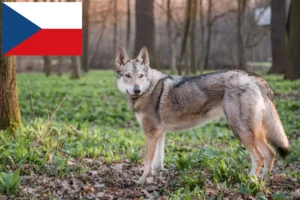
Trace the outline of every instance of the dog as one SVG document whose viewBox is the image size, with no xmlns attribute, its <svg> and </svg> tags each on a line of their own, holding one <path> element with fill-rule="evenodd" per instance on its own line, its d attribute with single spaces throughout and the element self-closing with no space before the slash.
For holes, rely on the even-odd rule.
<svg viewBox="0 0 300 200">
<path fill-rule="evenodd" d="M 289 154 L 289 143 L 273 101 L 273 93 L 270 87 L 266 81 L 258 75 L 241 71 L 226 71 L 210 73 L 191 77 L 175 76 L 171 76 L 150 68 L 149 54 L 146 47 L 143 47 L 136 59 L 129 59 L 125 49 L 121 47 L 118 52 L 116 58 L 116 80 L 118 88 L 126 97 L 130 107 L 134 112 L 139 123 L 145 131 L 146 139 L 146 151 L 143 174 L 138 181 L 140 184 L 144 182 L 149 174 L 158 174 L 163 168 L 165 135 L 167 131 L 174 131 L 192 128 L 212 120 L 225 116 L 233 132 L 249 152 L 252 164 L 249 176 L 257 176 L 264 164 L 263 172 L 263 176 L 266 177 L 272 169 L 274 161 L 275 153 L 267 142 L 267 139 L 278 151 L 283 158 Z"/>
</svg>

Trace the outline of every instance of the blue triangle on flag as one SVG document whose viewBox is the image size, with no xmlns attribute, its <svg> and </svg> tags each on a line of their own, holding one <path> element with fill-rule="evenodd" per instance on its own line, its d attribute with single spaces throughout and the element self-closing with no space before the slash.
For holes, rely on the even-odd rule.
<svg viewBox="0 0 300 200">
<path fill-rule="evenodd" d="M 20 43 L 28 38 L 40 30 L 41 30 L 41 28 L 8 6 L 4 3 L 2 3 L 2 54 L 4 54 L 16 46 Z"/>
</svg>

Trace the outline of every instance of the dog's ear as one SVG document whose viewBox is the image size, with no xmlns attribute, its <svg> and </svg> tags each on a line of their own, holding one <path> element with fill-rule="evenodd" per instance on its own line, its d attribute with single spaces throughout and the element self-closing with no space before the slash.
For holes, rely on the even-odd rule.
<svg viewBox="0 0 300 200">
<path fill-rule="evenodd" d="M 150 64 L 149 60 L 149 56 L 147 48 L 144 46 L 140 51 L 140 52 L 136 59 L 137 61 L 138 62 L 147 66 L 151 65 Z"/>
<path fill-rule="evenodd" d="M 120 47 L 117 54 L 116 61 L 117 70 L 122 66 L 124 66 L 129 60 L 129 58 L 124 48 L 122 47 Z"/>
</svg>

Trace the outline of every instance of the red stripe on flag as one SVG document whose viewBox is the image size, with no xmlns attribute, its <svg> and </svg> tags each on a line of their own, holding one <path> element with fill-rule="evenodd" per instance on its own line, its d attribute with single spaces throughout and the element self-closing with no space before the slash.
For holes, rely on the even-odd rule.
<svg viewBox="0 0 300 200">
<path fill-rule="evenodd" d="M 73 56 L 82 55 L 82 29 L 43 29 L 38 32 L 21 43 L 6 53 L 5 55 L 60 55 L 60 56 L 64 55 Z"/>
</svg>

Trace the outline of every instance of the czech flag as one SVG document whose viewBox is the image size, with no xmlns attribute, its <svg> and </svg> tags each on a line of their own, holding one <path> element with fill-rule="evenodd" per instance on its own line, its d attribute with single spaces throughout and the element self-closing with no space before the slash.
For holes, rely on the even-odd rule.
<svg viewBox="0 0 300 200">
<path fill-rule="evenodd" d="M 66 55 L 75 56 L 82 54 L 82 2 L 15 2 L 7 3 L 2 3 L 2 55 L 60 55 L 58 56 Z"/>
</svg>

